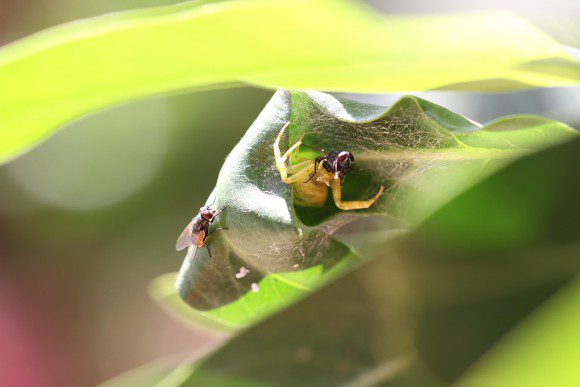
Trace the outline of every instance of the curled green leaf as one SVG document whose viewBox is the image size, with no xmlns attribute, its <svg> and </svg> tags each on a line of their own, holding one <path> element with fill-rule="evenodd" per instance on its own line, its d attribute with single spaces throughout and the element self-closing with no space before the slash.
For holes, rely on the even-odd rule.
<svg viewBox="0 0 580 387">
<path fill-rule="evenodd" d="M 320 92 L 290 92 L 281 90 L 277 92 L 224 163 L 214 191 L 207 202 L 222 211 L 215 227 L 228 227 L 210 236 L 207 243 L 212 253 L 212 258 L 205 247 L 199 248 L 194 259 L 191 248 L 177 278 L 178 293 L 193 307 L 246 325 L 294 300 L 361 261 L 348 246 L 333 236 L 338 229 L 353 221 L 363 222 L 373 216 L 382 219 L 369 227 L 385 233 L 392 228 L 410 228 L 454 195 L 511 160 L 537 149 L 559 143 L 576 135 L 575 131 L 563 124 L 539 118 L 513 116 L 487 126 L 482 126 L 432 103 L 412 96 L 403 97 L 389 108 L 340 99 Z M 385 188 L 383 195 L 367 210 L 344 211 L 337 208 L 330 195 L 322 207 L 303 207 L 295 202 L 292 187 L 282 182 L 274 160 L 273 143 L 280 130 L 289 120 L 291 124 L 281 146 L 286 149 L 301 138 L 304 144 L 328 150 L 348 150 L 354 154 L 356 168 L 349 173 L 343 187 L 343 196 L 348 200 L 368 196 L 382 184 Z M 300 148 L 300 157 L 314 159 L 312 150 Z"/>
<path fill-rule="evenodd" d="M 382 245 L 374 259 L 275 316 L 243 332 L 194 369 L 182 367 L 180 383 L 167 386 L 217 386 L 248 385 L 271 386 L 418 386 L 447 385 L 476 386 L 549 385 L 565 385 L 578 380 L 577 359 L 578 344 L 579 296 L 577 281 L 549 305 L 537 308 L 560 288 L 576 278 L 580 270 L 578 243 L 580 207 L 574 205 L 580 188 L 575 170 L 569 167 L 580 162 L 580 139 L 576 139 L 522 158 L 471 187 L 440 208 L 412 232 L 402 238 Z M 524 318 L 535 311 L 540 312 L 527 323 Z M 476 361 L 472 372 L 465 372 Z"/>
</svg>

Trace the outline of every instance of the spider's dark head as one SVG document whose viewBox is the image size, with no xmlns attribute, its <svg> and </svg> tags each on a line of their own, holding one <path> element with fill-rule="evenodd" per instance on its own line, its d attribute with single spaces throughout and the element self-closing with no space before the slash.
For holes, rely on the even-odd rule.
<svg viewBox="0 0 580 387">
<path fill-rule="evenodd" d="M 328 153 L 324 156 L 324 160 L 323 167 L 328 171 L 335 174 L 335 179 L 342 178 L 352 169 L 355 161 L 354 157 L 351 152 L 345 151 L 333 151 Z"/>
<path fill-rule="evenodd" d="M 205 206 L 200 208 L 199 213 L 205 220 L 210 221 L 211 221 L 216 214 L 216 210 L 209 206 Z"/>
</svg>

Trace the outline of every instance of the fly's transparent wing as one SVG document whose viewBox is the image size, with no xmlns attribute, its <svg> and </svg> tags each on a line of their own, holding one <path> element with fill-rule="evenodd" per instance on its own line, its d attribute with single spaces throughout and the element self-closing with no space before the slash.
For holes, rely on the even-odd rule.
<svg viewBox="0 0 580 387">
<path fill-rule="evenodd" d="M 193 235 L 193 242 L 191 245 L 194 247 L 188 251 L 186 258 L 189 262 L 194 260 L 198 250 L 200 247 L 204 246 L 204 242 L 205 236 L 206 235 L 205 230 L 201 230 Z"/>
<path fill-rule="evenodd" d="M 198 236 L 197 238 L 195 234 L 199 234 L 199 228 L 195 226 L 200 221 L 200 217 L 198 214 L 186 227 L 181 234 L 178 239 L 176 243 L 176 250 L 180 251 L 190 246 L 198 244 L 200 240 Z"/>
<path fill-rule="evenodd" d="M 180 251 L 193 244 L 194 237 L 193 230 L 193 220 L 183 231 L 179 237 L 176 243 L 176 251 Z"/>
</svg>

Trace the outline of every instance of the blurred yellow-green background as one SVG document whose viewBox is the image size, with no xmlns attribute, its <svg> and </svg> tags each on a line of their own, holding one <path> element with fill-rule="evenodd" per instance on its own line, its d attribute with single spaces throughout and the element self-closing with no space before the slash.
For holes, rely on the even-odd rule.
<svg viewBox="0 0 580 387">
<path fill-rule="evenodd" d="M 64 128 L 35 150 L 0 169 L 0 327 L 0 385 L 45 386 L 72 386 L 93 385 L 166 354 L 184 358 L 192 353 L 203 353 L 220 338 L 203 331 L 193 332 L 170 319 L 148 297 L 147 288 L 150 281 L 160 274 L 178 269 L 184 254 L 174 251 L 175 239 L 211 191 L 223 160 L 273 92 L 249 88 L 182 95 L 127 104 L 87 117 Z M 49 1 L 9 2 L 3 0 L 0 6 L 0 41 L 4 43 L 64 21 L 130 7 L 164 4 L 160 1 L 114 1 L 92 2 Z"/>
<path fill-rule="evenodd" d="M 147 286 L 158 275 L 178 269 L 183 255 L 173 250 L 175 239 L 211 191 L 223 160 L 270 97 L 273 91 L 248 87 L 180 95 L 130 103 L 91 115 L 71 124 L 22 157 L 0 168 L 0 344 L 0 385 L 69 386 L 94 385 L 127 370 L 167 355 L 182 357 L 204 353 L 223 338 L 207 332 L 186 329 L 165 315 L 148 297 Z M 457 94 L 446 92 L 417 93 L 418 95 L 482 123 L 507 114 L 535 113 L 559 120 L 577 128 L 580 124 L 580 89 L 569 88 L 526 91 L 501 95 Z M 134 0 L 81 2 L 66 0 L 0 0 L 0 43 L 5 44 L 45 28 L 67 21 L 117 10 L 173 3 L 159 0 Z M 555 31 L 566 44 L 579 44 L 577 26 L 569 22 L 580 10 L 570 2 L 561 1 L 546 5 L 541 2 L 488 2 L 484 4 L 455 1 L 438 2 L 437 6 L 425 1 L 391 2 L 377 0 L 371 4 L 380 12 L 435 12 L 447 10 L 512 7 L 532 18 L 548 9 L 553 17 L 566 16 Z M 397 96 L 366 95 L 350 97 L 379 104 L 390 104 Z"/>
</svg>

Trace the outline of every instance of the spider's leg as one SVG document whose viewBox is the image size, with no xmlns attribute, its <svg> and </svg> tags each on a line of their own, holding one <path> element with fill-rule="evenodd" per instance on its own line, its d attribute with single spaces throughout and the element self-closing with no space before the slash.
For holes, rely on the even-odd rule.
<svg viewBox="0 0 580 387">
<path fill-rule="evenodd" d="M 283 157 L 280 150 L 280 142 L 283 135 L 285 131 L 290 124 L 289 120 L 282 128 L 277 136 L 275 141 L 273 145 L 275 157 L 277 165 L 282 165 L 287 157 L 288 151 L 285 154 L 286 157 Z M 293 149 L 297 149 L 295 148 L 290 148 Z"/>
<path fill-rule="evenodd" d="M 296 164 L 292 164 L 287 166 L 285 171 L 289 174 L 294 174 L 300 171 L 305 168 L 310 166 L 313 162 L 312 160 L 306 160 Z"/>
<path fill-rule="evenodd" d="M 290 122 L 287 122 L 282 128 L 277 136 L 277 137 L 273 145 L 275 158 L 277 167 L 278 167 L 282 166 L 283 162 L 279 145 L 283 134 L 286 128 L 289 126 Z"/>
<path fill-rule="evenodd" d="M 287 150 L 281 158 L 282 162 L 285 163 L 291 155 L 293 151 L 294 151 L 298 152 L 299 150 L 300 145 L 302 144 L 300 140 Z"/>
<path fill-rule="evenodd" d="M 335 203 L 337 207 L 343 210 L 350 210 L 365 209 L 370 207 L 378 198 L 382 193 L 385 187 L 381 185 L 379 192 L 372 198 L 368 200 L 364 201 L 341 201 L 341 184 L 340 180 L 332 180 L 331 186 L 333 194 L 333 198 Z"/>
<path fill-rule="evenodd" d="M 290 184 L 297 182 L 302 182 L 311 174 L 314 167 L 314 163 L 311 161 L 309 161 L 308 165 L 306 165 L 301 169 L 297 171 L 292 175 L 286 178 L 285 183 Z"/>
<path fill-rule="evenodd" d="M 280 142 L 285 130 L 289 126 L 290 122 L 287 122 L 282 128 L 277 136 L 275 141 L 273 145 L 275 160 L 276 166 L 281 175 L 281 179 L 286 182 L 287 178 L 288 178 L 286 168 L 286 162 L 288 151 L 282 156 L 280 149 Z M 295 149 L 297 148 L 292 148 Z"/>
<path fill-rule="evenodd" d="M 287 175 L 292 172 L 287 171 L 289 167 L 286 162 L 291 155 L 293 151 L 298 150 L 299 146 L 301 145 L 301 141 L 299 141 L 292 146 L 282 155 L 280 148 L 280 142 L 283 135 L 290 122 L 287 122 L 284 126 L 280 131 L 273 145 L 276 164 L 277 169 L 280 173 L 281 178 L 285 183 L 290 184 L 295 181 Z"/>
</svg>

